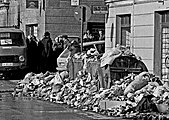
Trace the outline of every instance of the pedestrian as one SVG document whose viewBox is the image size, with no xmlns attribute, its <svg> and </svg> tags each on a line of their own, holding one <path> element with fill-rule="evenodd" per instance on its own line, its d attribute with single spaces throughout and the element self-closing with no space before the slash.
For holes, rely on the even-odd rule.
<svg viewBox="0 0 169 120">
<path fill-rule="evenodd" d="M 94 38 L 90 31 L 89 30 L 85 30 L 87 31 L 85 32 L 83 38 L 84 42 L 86 42 L 93 41 L 93 37 Z"/>
<path fill-rule="evenodd" d="M 72 40 L 70 46 L 68 48 L 71 53 L 70 56 L 72 56 L 76 53 L 80 52 L 80 45 L 78 41 L 74 40 Z"/>
<path fill-rule="evenodd" d="M 62 35 L 61 37 L 63 41 L 63 45 L 64 43 L 63 48 L 65 49 L 70 46 L 71 43 L 70 40 L 69 40 L 67 35 Z"/>
<path fill-rule="evenodd" d="M 28 35 L 26 38 L 27 50 L 27 60 L 28 72 L 32 71 L 30 69 L 31 61 L 31 57 L 30 54 L 31 56 L 30 46 L 31 38 L 30 40 L 31 36 L 32 35 Z"/>
<path fill-rule="evenodd" d="M 40 58 L 40 54 L 38 45 L 39 41 L 36 37 L 36 36 L 33 35 L 31 38 L 34 43 L 34 49 L 33 58 L 34 62 L 33 60 L 34 66 L 33 68 L 35 73 L 39 73 L 40 72 L 39 69 L 39 63 L 40 59 L 38 58 Z"/>
<path fill-rule="evenodd" d="M 50 38 L 50 34 L 49 32 L 45 32 L 44 37 L 41 41 L 40 40 L 38 47 L 39 45 L 40 55 L 41 53 L 40 62 L 40 68 L 41 72 L 44 72 L 48 71 L 52 72 L 54 68 L 53 69 L 52 58 L 53 57 L 52 55 L 53 53 L 52 46 L 53 42 L 52 44 L 52 39 Z"/>
<path fill-rule="evenodd" d="M 35 36 L 31 35 L 32 36 L 28 36 L 27 39 L 27 44 L 28 52 L 27 50 L 28 62 L 28 68 L 29 70 L 27 71 L 37 73 L 38 71 L 37 72 L 38 68 L 38 64 L 37 66 L 38 60 L 38 56 L 37 58 L 38 54 L 38 46 L 37 42 L 38 42 Z"/>
<path fill-rule="evenodd" d="M 51 42 L 53 42 L 52 46 L 53 52 L 52 56 L 53 54 L 53 64 L 56 71 L 57 63 L 57 59 L 62 52 L 63 50 L 63 46 L 61 42 L 59 41 L 59 37 L 57 37 Z"/>
<path fill-rule="evenodd" d="M 99 30 L 98 32 L 99 36 L 98 39 L 99 41 L 104 40 L 105 40 L 105 35 L 104 35 L 102 30 Z"/>
</svg>

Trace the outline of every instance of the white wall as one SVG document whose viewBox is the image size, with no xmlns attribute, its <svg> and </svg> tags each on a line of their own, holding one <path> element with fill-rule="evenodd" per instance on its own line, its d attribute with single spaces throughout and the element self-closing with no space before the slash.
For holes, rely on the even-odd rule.
<svg viewBox="0 0 169 120">
<path fill-rule="evenodd" d="M 115 46 L 116 28 L 116 15 L 131 14 L 131 28 L 132 26 L 131 33 L 132 47 L 132 51 L 137 55 L 141 56 L 141 57 L 148 68 L 150 72 L 153 72 L 154 52 L 154 15 L 155 11 L 157 11 L 168 10 L 169 6 L 169 1 L 165 1 L 164 6 L 162 3 L 154 2 L 156 1 L 148 2 L 143 2 L 147 0 L 136 0 L 137 3 L 136 3 L 133 8 L 133 4 L 131 4 L 131 0 L 128 0 L 126 3 L 124 2 L 110 3 L 109 6 L 109 13 L 108 18 L 106 24 L 106 50 L 110 48 Z M 113 35 L 112 33 L 111 26 L 113 23 Z M 127 4 L 126 6 L 122 6 L 125 4 Z M 133 19 L 133 15 L 134 13 L 134 17 Z M 134 12 L 133 10 L 134 7 Z M 134 36 L 134 39 L 132 39 L 133 38 Z"/>
</svg>

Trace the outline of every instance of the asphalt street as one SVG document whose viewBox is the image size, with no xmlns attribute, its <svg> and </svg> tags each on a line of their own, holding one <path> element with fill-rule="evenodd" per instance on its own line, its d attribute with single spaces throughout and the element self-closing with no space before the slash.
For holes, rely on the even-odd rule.
<svg viewBox="0 0 169 120">
<path fill-rule="evenodd" d="M 53 103 L 46 101 L 40 100 L 33 98 L 17 97 L 13 97 L 11 93 L 13 91 L 17 81 L 15 80 L 6 81 L 4 80 L 0 80 L 0 120 L 118 120 L 118 118 L 103 116 L 105 115 L 98 114 L 93 112 L 85 111 L 77 110 L 79 109 L 70 108 L 66 105 Z"/>
</svg>

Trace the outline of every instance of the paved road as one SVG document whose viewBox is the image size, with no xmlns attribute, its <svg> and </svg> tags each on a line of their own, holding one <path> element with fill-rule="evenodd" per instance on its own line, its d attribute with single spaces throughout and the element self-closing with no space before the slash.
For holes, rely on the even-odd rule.
<svg viewBox="0 0 169 120">
<path fill-rule="evenodd" d="M 0 120 L 117 120 L 117 118 L 114 118 L 108 117 L 98 114 L 91 112 L 86 112 L 79 110 L 70 108 L 66 105 L 59 104 L 47 102 L 48 101 L 44 101 L 31 98 L 14 98 L 10 92 L 11 91 L 12 91 L 15 85 L 13 82 L 9 81 L 4 81 L 0 80 Z"/>
<path fill-rule="evenodd" d="M 0 78 L 0 93 L 5 92 L 9 92 L 13 91 L 15 86 L 17 82 L 18 81 L 20 80 L 1 80 Z"/>
</svg>

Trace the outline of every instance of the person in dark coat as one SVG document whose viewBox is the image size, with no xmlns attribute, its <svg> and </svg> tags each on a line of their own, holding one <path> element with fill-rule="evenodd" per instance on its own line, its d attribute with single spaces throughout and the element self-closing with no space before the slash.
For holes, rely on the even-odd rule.
<svg viewBox="0 0 169 120">
<path fill-rule="evenodd" d="M 60 36 L 59 36 L 54 39 L 56 40 L 53 40 L 53 46 L 52 44 L 53 54 L 53 59 L 54 57 L 53 62 L 55 64 L 53 64 L 55 67 L 56 69 L 57 65 L 57 59 L 59 56 L 63 51 L 64 50 L 63 47 L 64 44 L 62 43 L 64 42 L 59 40 L 61 39 Z"/>
<path fill-rule="evenodd" d="M 41 56 L 40 61 L 41 61 L 40 66 L 41 72 L 45 72 L 48 71 L 52 72 L 54 70 L 52 62 L 53 57 L 52 56 L 53 52 L 52 47 L 52 43 L 53 45 L 51 38 L 50 39 L 50 34 L 49 32 L 45 32 L 44 37 L 39 43 L 39 48 Z"/>
<path fill-rule="evenodd" d="M 30 35 L 26 37 L 27 49 L 27 58 L 28 72 L 32 71 L 30 70 L 31 60 L 31 55 L 30 57 L 31 53 L 30 50 L 30 46 L 31 38 L 30 40 L 31 36 Z"/>
<path fill-rule="evenodd" d="M 38 60 L 38 56 L 37 58 L 38 54 L 38 49 L 37 40 L 35 36 L 30 36 L 26 39 L 27 41 L 27 45 L 28 51 L 27 52 L 28 60 L 28 64 L 29 70 L 27 71 L 37 73 L 38 71 L 37 72 L 38 67 L 37 69 L 38 64 L 37 66 Z"/>
</svg>

